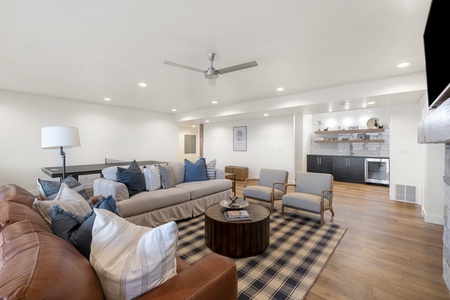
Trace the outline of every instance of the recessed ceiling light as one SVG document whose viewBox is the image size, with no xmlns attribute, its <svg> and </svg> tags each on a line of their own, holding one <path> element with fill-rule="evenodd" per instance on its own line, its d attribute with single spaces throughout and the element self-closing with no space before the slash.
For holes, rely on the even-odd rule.
<svg viewBox="0 0 450 300">
<path fill-rule="evenodd" d="M 178 110 L 174 108 L 173 110 L 172 108 L 172 112 L 176 112 Z"/>
<path fill-rule="evenodd" d="M 398 63 L 397 67 L 401 68 L 409 66 L 411 64 L 408 62 L 404 62 L 399 64 Z"/>
<path fill-rule="evenodd" d="M 280 92 L 280 91 L 284 91 L 284 88 L 282 87 L 278 87 L 276 90 Z"/>
<path fill-rule="evenodd" d="M 103 99 L 106 101 L 110 101 L 111 99 L 112 98 L 107 98 L 107 97 Z"/>
<path fill-rule="evenodd" d="M 191 126 L 194 128 L 197 126 L 193 125 Z"/>
<path fill-rule="evenodd" d="M 143 83 L 139 83 L 139 86 L 142 87 L 147 87 L 147 84 L 142 82 Z"/>
<path fill-rule="evenodd" d="M 210 103 L 215 104 L 219 103 L 217 102 L 219 101 L 215 101 L 215 100 Z"/>
<path fill-rule="evenodd" d="M 267 113 L 266 112 L 263 116 L 267 117 L 268 116 L 270 115 Z"/>
<path fill-rule="evenodd" d="M 372 101 L 371 102 L 367 102 L 368 105 L 372 105 L 376 103 L 377 102 Z"/>
<path fill-rule="evenodd" d="M 207 123 L 211 122 L 209 120 L 205 120 L 206 124 Z"/>
</svg>

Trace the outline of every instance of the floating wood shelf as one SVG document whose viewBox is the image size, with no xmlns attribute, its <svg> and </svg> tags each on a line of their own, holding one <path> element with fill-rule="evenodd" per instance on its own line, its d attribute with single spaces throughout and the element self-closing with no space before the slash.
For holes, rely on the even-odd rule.
<svg viewBox="0 0 450 300">
<path fill-rule="evenodd" d="M 325 131 L 325 130 L 318 131 L 314 131 L 315 134 L 336 134 L 355 133 L 364 133 L 379 132 L 383 132 L 384 130 L 384 128 L 379 128 L 375 129 L 362 129 L 344 130 L 329 130 Z"/>
<path fill-rule="evenodd" d="M 378 139 L 376 140 L 316 140 L 313 142 L 318 143 L 382 143 L 385 141 L 382 139 Z"/>
</svg>

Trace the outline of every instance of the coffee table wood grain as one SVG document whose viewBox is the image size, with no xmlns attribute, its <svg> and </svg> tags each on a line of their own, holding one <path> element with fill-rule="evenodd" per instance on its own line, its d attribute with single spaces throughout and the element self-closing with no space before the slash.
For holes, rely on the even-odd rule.
<svg viewBox="0 0 450 300">
<path fill-rule="evenodd" d="M 251 203 L 245 208 L 252 216 L 252 220 L 244 221 L 227 221 L 223 214 L 227 209 L 217 203 L 209 206 L 205 212 L 205 243 L 212 251 L 225 256 L 237 258 L 257 255 L 265 251 L 269 244 L 270 240 L 270 213 L 268 209 L 259 205 Z"/>
</svg>

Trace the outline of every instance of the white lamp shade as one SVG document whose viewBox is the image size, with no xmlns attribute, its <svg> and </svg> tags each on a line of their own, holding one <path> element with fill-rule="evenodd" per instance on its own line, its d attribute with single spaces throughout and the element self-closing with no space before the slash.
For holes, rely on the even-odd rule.
<svg viewBox="0 0 450 300">
<path fill-rule="evenodd" d="M 44 149 L 66 147 L 71 147 L 80 146 L 80 142 L 78 128 L 74 127 L 64 126 L 52 126 L 48 127 L 43 127 L 41 131 L 41 147 Z"/>
</svg>

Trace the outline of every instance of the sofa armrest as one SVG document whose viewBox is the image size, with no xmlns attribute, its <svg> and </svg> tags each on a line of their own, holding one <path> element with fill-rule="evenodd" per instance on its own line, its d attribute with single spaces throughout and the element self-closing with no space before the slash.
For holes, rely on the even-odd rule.
<svg viewBox="0 0 450 300">
<path fill-rule="evenodd" d="M 105 197 L 112 195 L 116 201 L 124 200 L 129 198 L 129 193 L 127 188 L 125 184 L 111 180 L 103 178 L 96 178 L 93 183 L 94 195 L 102 195 Z"/>
<path fill-rule="evenodd" d="M 178 300 L 182 299 L 205 300 L 229 299 L 232 300 L 237 300 L 237 272 L 235 263 L 230 259 L 215 253 L 210 253 L 202 259 L 188 268 L 184 270 L 154 289 L 136 298 L 140 300 L 155 299 L 165 300 L 170 299 Z"/>
</svg>

